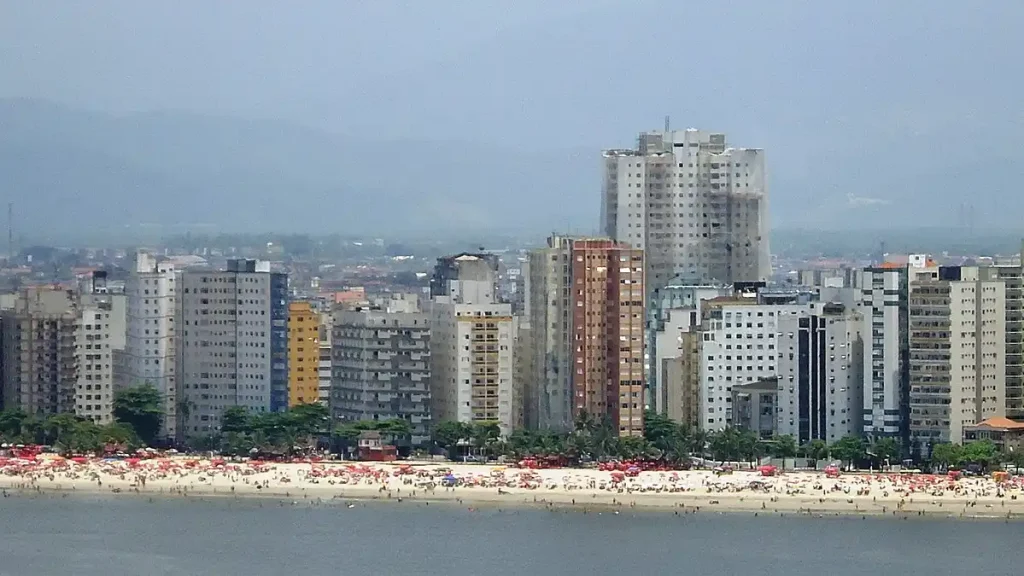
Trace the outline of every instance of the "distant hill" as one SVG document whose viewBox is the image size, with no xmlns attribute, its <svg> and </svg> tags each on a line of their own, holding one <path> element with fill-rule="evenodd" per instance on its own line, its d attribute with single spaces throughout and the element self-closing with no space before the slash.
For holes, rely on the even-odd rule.
<svg viewBox="0 0 1024 576">
<path fill-rule="evenodd" d="M 595 232 L 600 204 L 600 149 L 630 142 L 538 146 L 535 150 L 503 149 L 500 145 L 462 142 L 363 140 L 283 122 L 163 112 L 116 116 L 73 109 L 38 100 L 0 98 L 0 202 L 15 202 L 17 235 L 40 241 L 155 238 L 185 232 L 288 232 L 370 234 L 391 237 L 471 238 L 475 232 L 544 235 L 551 231 Z M 1011 121 L 998 132 L 987 133 L 984 126 L 967 126 L 948 138 L 934 138 L 934 132 L 870 141 L 866 133 L 834 134 L 832 147 L 794 146 L 790 140 L 801 132 L 778 131 L 778 143 L 766 147 L 770 185 L 770 218 L 773 231 L 791 228 L 831 231 L 902 229 L 927 227 L 1009 231 L 1023 230 L 1024 196 L 1019 193 L 1024 167 L 1014 156 L 1020 134 Z M 876 245 L 880 239 L 869 233 L 868 245 Z"/>
<path fill-rule="evenodd" d="M 114 116 L 75 110 L 36 100 L 0 99 L 0 172 L 3 176 L 1 200 L 15 202 L 17 232 L 31 238 L 93 236 L 98 228 L 118 235 L 141 229 L 150 231 L 271 231 L 397 235 L 411 232 L 444 234 L 453 229 L 546 231 L 567 226 L 593 228 L 597 225 L 600 179 L 598 150 L 574 149 L 532 154 L 469 143 L 353 141 L 342 136 L 275 121 L 248 120 L 169 112 Z"/>
</svg>

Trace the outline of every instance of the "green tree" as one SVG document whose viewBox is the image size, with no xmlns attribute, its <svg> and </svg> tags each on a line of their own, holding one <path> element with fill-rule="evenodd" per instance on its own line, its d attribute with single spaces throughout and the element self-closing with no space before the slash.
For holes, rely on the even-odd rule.
<svg viewBox="0 0 1024 576">
<path fill-rule="evenodd" d="M 147 384 L 115 391 L 113 401 L 113 414 L 116 421 L 126 424 L 132 427 L 141 440 L 148 445 L 152 445 L 160 433 L 163 417 L 162 398 L 158 390 L 151 385 Z"/>
<path fill-rule="evenodd" d="M 722 430 L 710 433 L 708 443 L 711 454 L 714 459 L 724 462 L 738 461 L 744 459 L 744 440 L 739 430 L 728 425 Z"/>
<path fill-rule="evenodd" d="M 796 457 L 798 450 L 798 445 L 796 439 L 791 435 L 781 435 L 770 441 L 769 450 L 770 455 L 776 458 L 792 458 Z"/>
<path fill-rule="evenodd" d="M 297 432 L 301 436 L 308 436 L 325 434 L 330 421 L 330 414 L 327 407 L 318 403 L 309 403 L 296 406 L 287 412 Z"/>
<path fill-rule="evenodd" d="M 220 450 L 224 455 L 241 456 L 247 456 L 256 446 L 253 435 L 234 431 L 223 433 L 220 440 Z"/>
<path fill-rule="evenodd" d="M 135 448 L 140 445 L 140 441 L 134 430 L 128 425 L 119 422 L 115 422 L 98 428 L 99 440 L 104 444 L 114 444 L 123 445 L 129 448 Z"/>
<path fill-rule="evenodd" d="M 581 410 L 576 415 L 574 419 L 574 431 L 578 433 L 591 434 L 600 426 L 601 422 L 593 417 L 587 410 Z"/>
<path fill-rule="evenodd" d="M 43 430 L 46 444 L 50 444 L 58 447 L 65 451 L 71 450 L 71 442 L 80 422 L 80 418 L 70 413 L 63 413 L 51 416 L 46 419 L 43 424 Z"/>
<path fill-rule="evenodd" d="M 388 438 L 390 442 L 396 444 L 400 442 L 411 442 L 412 426 L 410 422 L 402 418 L 394 418 L 380 422 L 376 429 L 383 435 Z"/>
<path fill-rule="evenodd" d="M 738 458 L 748 462 L 754 462 L 764 455 L 766 448 L 755 431 L 745 430 L 739 430 L 737 442 L 738 451 Z"/>
<path fill-rule="evenodd" d="M 103 450 L 104 444 L 101 438 L 101 431 L 100 427 L 90 420 L 79 420 L 76 424 L 70 436 L 60 442 L 73 452 L 81 454 L 90 453 L 98 453 Z"/>
<path fill-rule="evenodd" d="M 696 429 L 692 431 L 690 451 L 703 459 L 709 448 L 711 435 L 708 431 L 701 429 Z"/>
<path fill-rule="evenodd" d="M 224 410 L 221 419 L 221 431 L 226 434 L 229 433 L 239 433 L 243 434 L 252 432 L 249 410 L 242 406 L 233 406 Z"/>
<path fill-rule="evenodd" d="M 962 459 L 964 463 L 978 464 L 986 468 L 999 460 L 999 453 L 997 448 L 991 440 L 985 440 L 969 442 L 963 446 Z"/>
<path fill-rule="evenodd" d="M 1024 450 L 1014 450 L 1012 449 L 1003 455 L 1004 457 L 1004 461 L 1012 464 L 1016 468 L 1024 468 Z"/>
<path fill-rule="evenodd" d="M 480 453 L 484 453 L 489 445 L 495 442 L 499 439 L 501 434 L 499 425 L 497 421 L 474 422 L 471 427 L 471 436 L 473 444 Z"/>
<path fill-rule="evenodd" d="M 435 443 L 440 447 L 448 451 L 457 446 L 460 441 L 468 441 L 472 435 L 472 429 L 467 424 L 456 421 L 444 421 L 437 424 L 433 432 L 433 438 Z"/>
<path fill-rule="evenodd" d="M 939 443 L 932 446 L 931 461 L 932 464 L 941 468 L 947 468 L 951 466 L 958 466 L 963 459 L 963 450 L 961 446 L 949 443 Z"/>
<path fill-rule="evenodd" d="M 887 461 L 892 462 L 898 458 L 900 454 L 900 448 L 898 443 L 894 438 L 888 437 L 884 437 L 876 440 L 871 446 L 870 451 L 881 466 Z"/>
<path fill-rule="evenodd" d="M 377 426 L 377 422 L 370 420 L 357 420 L 359 421 L 348 422 L 335 428 L 334 432 L 334 436 L 342 439 L 348 442 L 354 442 L 362 432 L 370 430 L 375 430 Z"/>
<path fill-rule="evenodd" d="M 25 412 L 19 409 L 12 409 L 0 412 L 0 438 L 7 440 L 16 440 L 22 433 L 22 426 L 29 417 Z"/>
<path fill-rule="evenodd" d="M 592 430 L 589 437 L 589 442 L 594 456 L 599 459 L 618 456 L 618 432 L 617 427 L 611 420 L 610 416 L 605 415 L 600 421 Z"/>
<path fill-rule="evenodd" d="M 565 436 L 549 431 L 539 435 L 535 446 L 534 455 L 551 456 L 556 456 L 565 452 Z"/>
<path fill-rule="evenodd" d="M 536 441 L 537 434 L 533 431 L 525 429 L 518 429 L 509 434 L 506 445 L 508 450 L 507 455 L 517 458 L 532 454 Z"/>
<path fill-rule="evenodd" d="M 843 462 L 848 464 L 852 464 L 864 458 L 866 454 L 864 443 L 861 437 L 849 435 L 842 438 L 833 444 L 831 448 L 831 454 Z"/>
<path fill-rule="evenodd" d="M 618 439 L 618 454 L 621 458 L 632 460 L 632 459 L 645 458 L 649 456 L 652 448 L 649 442 L 643 436 L 623 436 Z"/>
<path fill-rule="evenodd" d="M 656 448 L 663 451 L 667 451 L 675 439 L 679 432 L 678 426 L 667 415 L 653 411 L 647 410 L 644 415 L 644 426 L 643 437 Z"/>
<path fill-rule="evenodd" d="M 830 452 L 830 448 L 824 440 L 818 439 L 814 439 L 806 445 L 802 447 L 803 451 L 807 458 L 814 460 L 824 460 L 829 458 Z"/>
</svg>

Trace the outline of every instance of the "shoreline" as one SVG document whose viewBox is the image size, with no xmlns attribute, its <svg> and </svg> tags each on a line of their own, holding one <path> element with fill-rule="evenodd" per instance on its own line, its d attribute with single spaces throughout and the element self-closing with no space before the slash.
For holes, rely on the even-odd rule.
<svg viewBox="0 0 1024 576">
<path fill-rule="evenodd" d="M 273 501 L 283 506 L 351 506 L 370 503 L 455 506 L 465 507 L 471 512 L 481 509 L 531 509 L 583 513 L 612 513 L 737 514 L 818 518 L 833 517 L 914 518 L 966 520 L 1024 520 L 1024 501 L 1001 498 L 951 499 L 930 499 L 927 495 L 903 501 L 895 498 L 874 499 L 866 497 L 755 494 L 751 493 L 621 493 L 617 492 L 503 489 L 475 487 L 439 488 L 424 490 L 396 487 L 385 489 L 371 485 L 303 485 L 277 486 L 260 489 L 248 484 L 241 490 L 212 483 L 191 483 L 187 486 L 166 482 L 148 482 L 145 488 L 130 480 L 109 477 L 101 486 L 92 480 L 78 479 L 46 478 L 27 481 L 19 477 L 0 476 L 0 489 L 9 497 L 27 498 L 38 496 L 170 499 L 180 498 L 202 500 L 206 498 Z"/>
</svg>

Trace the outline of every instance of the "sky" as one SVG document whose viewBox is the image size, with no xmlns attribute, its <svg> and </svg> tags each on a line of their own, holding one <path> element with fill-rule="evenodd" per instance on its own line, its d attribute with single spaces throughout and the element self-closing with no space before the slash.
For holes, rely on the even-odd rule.
<svg viewBox="0 0 1024 576">
<path fill-rule="evenodd" d="M 982 175 L 988 191 L 977 196 L 979 218 L 1006 218 L 997 203 L 1015 189 L 1024 172 L 1012 166 L 1024 142 L 1020 63 L 1024 2 L 1009 0 L 974 2 L 931 0 L 831 2 L 812 0 L 654 1 L 570 0 L 501 2 L 484 0 L 271 2 L 266 0 L 150 2 L 125 1 L 63 2 L 0 2 L 0 98 L 41 98 L 73 107 L 118 114 L 162 110 L 289 121 L 356 138 L 477 144 L 520 150 L 594 149 L 595 161 L 601 148 L 631 146 L 638 131 L 660 128 L 667 114 L 674 126 L 726 131 L 734 145 L 766 148 L 777 223 L 795 226 L 846 219 L 847 211 L 867 223 L 889 205 L 905 211 L 937 199 L 948 204 Z M 989 161 L 1001 166 L 994 176 L 984 167 Z"/>
</svg>

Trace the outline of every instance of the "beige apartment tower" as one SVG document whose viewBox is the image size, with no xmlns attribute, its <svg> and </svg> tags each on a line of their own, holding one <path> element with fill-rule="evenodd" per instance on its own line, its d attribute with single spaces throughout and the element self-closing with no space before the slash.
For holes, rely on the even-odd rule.
<svg viewBox="0 0 1024 576">
<path fill-rule="evenodd" d="M 78 380 L 76 388 L 75 409 L 76 414 L 90 419 L 97 423 L 106 424 L 113 422 L 113 399 L 118 387 L 114 372 L 114 355 L 125 349 L 126 335 L 126 295 L 120 294 L 91 293 L 80 296 L 79 325 L 76 335 L 76 351 L 78 358 Z"/>
<path fill-rule="evenodd" d="M 495 295 L 496 269 L 493 258 L 485 254 L 462 254 L 440 259 L 432 280 L 433 299 L 430 312 L 431 348 L 431 399 L 433 416 L 437 422 L 452 421 L 472 423 L 497 422 L 504 436 L 523 425 L 522 393 L 519 387 L 522 378 L 516 376 L 514 357 L 518 332 L 518 318 L 513 315 L 511 304 L 498 302 Z"/>
<path fill-rule="evenodd" d="M 937 442 L 962 442 L 964 428 L 993 417 L 1006 416 L 1005 368 L 1006 296 L 1004 282 L 976 267 L 910 267 L 909 272 L 910 441 L 918 456 L 927 456 Z"/>
</svg>

